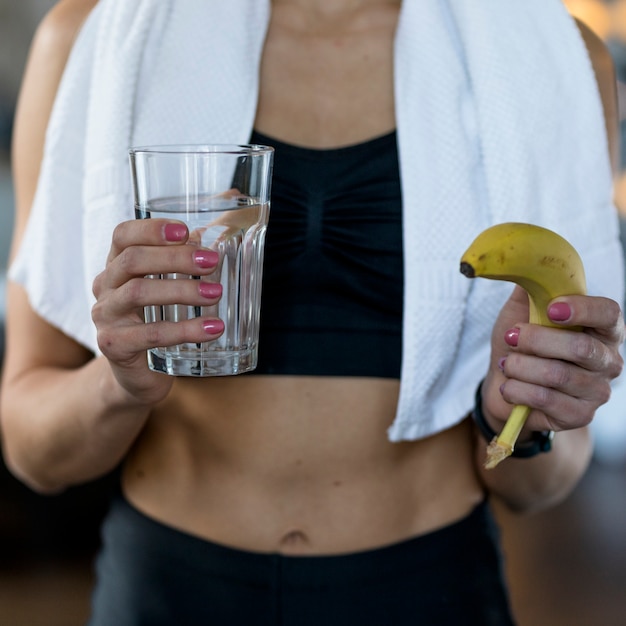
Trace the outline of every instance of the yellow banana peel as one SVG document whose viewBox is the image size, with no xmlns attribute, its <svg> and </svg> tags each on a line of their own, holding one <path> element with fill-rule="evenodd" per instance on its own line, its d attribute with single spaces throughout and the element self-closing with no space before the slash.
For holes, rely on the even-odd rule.
<svg viewBox="0 0 626 626">
<path fill-rule="evenodd" d="M 460 271 L 468 278 L 479 277 L 513 282 L 524 288 L 529 298 L 529 322 L 552 327 L 558 326 L 547 317 L 547 304 L 558 296 L 586 294 L 586 284 L 584 268 L 579 254 L 567 240 L 551 230 L 527 223 L 509 222 L 492 226 L 480 233 L 461 258 Z M 485 467 L 491 469 L 513 453 L 514 446 L 531 410 L 528 406 L 518 405 L 513 408 L 502 431 L 488 446 Z"/>
</svg>

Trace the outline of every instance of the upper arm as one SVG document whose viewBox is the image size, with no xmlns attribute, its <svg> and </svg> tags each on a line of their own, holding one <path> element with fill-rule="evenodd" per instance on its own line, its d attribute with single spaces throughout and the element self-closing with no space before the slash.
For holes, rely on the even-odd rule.
<svg viewBox="0 0 626 626">
<path fill-rule="evenodd" d="M 11 257 L 15 256 L 28 220 L 37 185 L 44 148 L 46 132 L 57 91 L 72 47 L 81 26 L 98 0 L 60 0 L 44 18 L 37 29 L 33 39 L 23 78 L 16 111 L 12 147 L 12 165 L 15 196 L 15 215 Z M 18 375 L 31 366 L 47 362 L 68 366 L 84 362 L 89 354 L 84 348 L 47 323 L 34 312 L 29 303 L 25 291 L 19 286 L 10 282 L 7 293 L 7 351 L 4 367 L 6 376 Z"/>
<path fill-rule="evenodd" d="M 603 41 L 583 22 L 577 19 L 575 20 L 586 46 L 594 70 L 603 107 L 611 162 L 614 172 L 617 172 L 619 160 L 619 117 L 617 97 L 617 85 L 614 64 L 611 56 Z"/>
</svg>

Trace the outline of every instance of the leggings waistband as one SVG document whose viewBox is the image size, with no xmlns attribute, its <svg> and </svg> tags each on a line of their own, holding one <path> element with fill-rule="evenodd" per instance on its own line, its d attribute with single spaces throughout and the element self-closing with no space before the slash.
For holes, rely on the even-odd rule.
<svg viewBox="0 0 626 626">
<path fill-rule="evenodd" d="M 388 546 L 342 555 L 302 556 L 249 552 L 211 542 L 161 523 L 143 514 L 121 497 L 116 497 L 102 528 L 103 545 L 97 561 L 97 582 L 93 597 L 90 626 L 139 626 L 169 626 L 173 624 L 227 626 L 344 626 L 355 623 L 361 626 L 459 624 L 470 626 L 509 626 L 513 624 L 502 574 L 496 527 L 487 504 L 483 502 L 464 518 L 443 528 Z"/>
<path fill-rule="evenodd" d="M 293 556 L 276 553 L 251 552 L 203 539 L 160 522 L 142 513 L 121 495 L 114 500 L 107 522 L 108 526 L 125 527 L 126 540 L 157 559 L 164 558 L 171 562 L 175 561 L 209 574 L 261 584 L 273 576 L 280 563 L 280 571 L 295 585 L 328 584 L 361 584 L 369 580 L 401 578 L 418 570 L 422 572 L 445 562 L 457 562 L 462 554 L 467 554 L 470 546 L 477 550 L 488 550 L 497 540 L 497 529 L 487 503 L 483 501 L 465 517 L 454 523 L 419 536 L 378 548 L 346 554 Z"/>
</svg>

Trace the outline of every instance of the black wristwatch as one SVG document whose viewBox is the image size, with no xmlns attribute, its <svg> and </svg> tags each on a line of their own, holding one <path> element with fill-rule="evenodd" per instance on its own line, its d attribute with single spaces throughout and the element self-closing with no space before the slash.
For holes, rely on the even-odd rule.
<svg viewBox="0 0 626 626">
<path fill-rule="evenodd" d="M 526 442 L 520 443 L 515 445 L 511 456 L 518 458 L 530 458 L 542 453 L 549 452 L 552 448 L 552 442 L 554 438 L 554 431 L 533 431 L 531 440 Z M 474 408 L 471 413 L 473 419 L 481 433 L 489 444 L 497 435 L 485 419 L 482 409 L 482 380 L 476 391 Z"/>
</svg>

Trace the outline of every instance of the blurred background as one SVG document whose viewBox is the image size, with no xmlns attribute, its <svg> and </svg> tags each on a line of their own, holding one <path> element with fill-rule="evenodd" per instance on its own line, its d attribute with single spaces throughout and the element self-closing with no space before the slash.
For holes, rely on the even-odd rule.
<svg viewBox="0 0 626 626">
<path fill-rule="evenodd" d="M 501 528 L 514 609 L 520 626 L 626 626 L 626 398 L 615 398 L 624 408 L 624 419 L 595 421 L 596 452 L 591 468 L 577 489 L 565 502 L 550 511 L 527 517 L 517 517 L 497 508 Z M 41 497 L 29 491 L 9 474 L 0 459 L 0 626 L 80 626 L 88 615 L 93 556 L 98 546 L 98 529 L 114 479 L 110 476 L 55 497 Z M 55 0 L 0 0 L 0 360 L 2 355 L 6 265 L 12 225 L 13 197 L 10 175 L 10 144 L 12 120 L 30 42 L 38 22 Z M 565 0 L 566 7 L 605 40 L 616 63 L 622 135 L 622 174 L 616 184 L 616 202 L 623 216 L 622 227 L 626 224 L 626 0 Z"/>
</svg>

